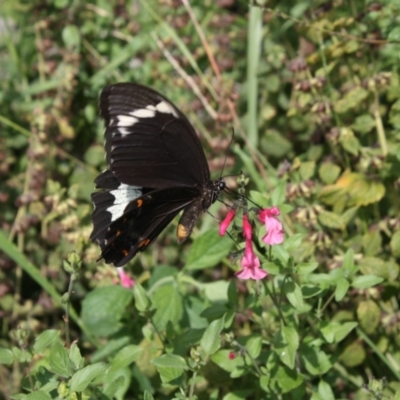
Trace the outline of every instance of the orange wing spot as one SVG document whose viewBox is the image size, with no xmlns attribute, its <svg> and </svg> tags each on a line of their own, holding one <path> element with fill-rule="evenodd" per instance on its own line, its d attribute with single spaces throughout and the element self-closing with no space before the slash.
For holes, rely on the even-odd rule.
<svg viewBox="0 0 400 400">
<path fill-rule="evenodd" d="M 129 251 L 126 249 L 122 249 L 122 253 L 123 253 L 125 257 L 129 254 Z"/>
<path fill-rule="evenodd" d="M 150 243 L 150 239 L 145 239 L 141 241 L 138 246 L 140 248 L 144 246 L 146 246 Z"/>
<path fill-rule="evenodd" d="M 139 199 L 135 202 L 137 203 L 137 207 L 140 208 L 142 206 L 143 202 L 143 200 L 141 199 Z"/>
<path fill-rule="evenodd" d="M 117 230 L 115 235 L 117 236 L 117 237 L 121 235 L 121 230 Z"/>
<path fill-rule="evenodd" d="M 181 241 L 185 239 L 188 235 L 188 231 L 187 229 L 184 225 L 180 224 L 179 224 L 177 228 L 177 236 L 179 241 Z"/>
</svg>

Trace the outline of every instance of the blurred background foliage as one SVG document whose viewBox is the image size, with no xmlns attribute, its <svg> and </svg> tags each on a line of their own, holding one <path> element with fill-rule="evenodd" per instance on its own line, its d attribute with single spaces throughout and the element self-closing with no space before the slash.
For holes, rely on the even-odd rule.
<svg viewBox="0 0 400 400">
<path fill-rule="evenodd" d="M 318 298 L 318 314 L 302 315 L 299 331 L 303 339 L 322 314 L 325 321 L 357 321 L 359 328 L 339 343 L 325 344 L 326 365 L 318 371 L 306 372 L 293 397 L 283 384 L 262 386 L 250 379 L 234 379 L 224 361 L 215 360 L 203 368 L 197 390 L 199 398 L 250 399 L 263 398 L 380 398 L 394 395 L 400 378 L 399 293 L 400 221 L 399 215 L 400 127 L 400 5 L 392 1 L 263 1 L 228 0 L 206 1 L 156 0 L 46 0 L 17 1 L 5 0 L 0 5 L 0 224 L 1 230 L 0 279 L 1 347 L 25 349 L 45 329 L 64 330 L 64 306 L 59 296 L 67 290 L 72 272 L 62 264 L 72 250 L 82 257 L 82 269 L 75 275 L 70 336 L 78 339 L 82 354 L 91 362 L 103 361 L 130 343 L 145 343 L 147 355 L 135 364 L 117 398 L 140 398 L 145 388 L 159 398 L 171 398 L 149 360 L 158 353 L 155 344 L 148 339 L 146 319 L 131 310 L 132 294 L 114 285 L 117 276 L 113 268 L 96 261 L 100 249 L 89 243 L 92 183 L 97 173 L 104 169 L 103 124 L 98 116 L 97 99 L 103 86 L 124 80 L 152 86 L 176 103 L 192 122 L 204 143 L 213 176 L 219 177 L 227 155 L 224 175 L 244 171 L 251 179 L 252 198 L 273 204 L 277 187 L 293 211 L 282 216 L 288 237 L 301 232 L 303 239 L 291 254 L 297 262 L 318 261 L 322 288 Z M 136 279 L 150 290 L 158 328 L 172 335 L 168 321 L 202 329 L 220 313 L 217 306 L 227 301 L 225 293 L 235 268 L 227 257 L 232 242 L 216 239 L 217 223 L 206 215 L 193 235 L 193 242 L 178 247 L 171 226 L 150 249 L 136 258 L 129 267 Z M 256 304 L 249 284 L 238 281 L 237 288 L 241 310 L 234 319 L 232 330 L 240 337 L 261 331 L 265 345 L 279 328 L 279 314 L 270 301 L 259 302 L 261 323 L 246 312 Z M 330 272 L 340 269 L 349 247 L 361 274 L 379 276 L 384 282 L 374 288 L 350 288 L 346 279 L 332 283 Z M 32 359 L 24 364 L 21 357 L 11 365 L 0 365 L 0 385 L 4 399 L 19 391 Z M 171 338 L 170 346 L 182 355 L 199 337 Z M 385 387 L 362 387 L 372 376 L 389 379 Z M 172 276 L 177 278 L 182 298 L 175 298 L 175 286 L 159 284 Z M 164 299 L 173 299 L 175 314 L 160 318 L 169 311 Z M 211 210 L 219 219 L 226 211 L 217 204 Z M 317 381 L 323 374 L 331 393 Z M 232 127 L 236 134 L 229 152 Z M 212 304 L 211 313 L 200 314 Z M 234 189 L 235 181 L 228 179 L 228 185 Z M 178 269 L 186 265 L 183 275 Z"/>
</svg>

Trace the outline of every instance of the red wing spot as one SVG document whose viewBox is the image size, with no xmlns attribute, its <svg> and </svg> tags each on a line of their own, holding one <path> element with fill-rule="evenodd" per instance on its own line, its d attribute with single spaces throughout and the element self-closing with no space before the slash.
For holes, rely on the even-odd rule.
<svg viewBox="0 0 400 400">
<path fill-rule="evenodd" d="M 126 249 L 122 249 L 122 253 L 123 253 L 125 257 L 129 254 L 129 251 Z"/>
<path fill-rule="evenodd" d="M 149 244 L 150 240 L 151 239 L 145 239 L 141 241 L 138 246 L 140 248 L 144 246 L 147 246 Z"/>
<path fill-rule="evenodd" d="M 143 200 L 141 199 L 139 199 L 135 202 L 137 203 L 137 207 L 140 208 L 142 206 L 143 202 Z"/>
</svg>

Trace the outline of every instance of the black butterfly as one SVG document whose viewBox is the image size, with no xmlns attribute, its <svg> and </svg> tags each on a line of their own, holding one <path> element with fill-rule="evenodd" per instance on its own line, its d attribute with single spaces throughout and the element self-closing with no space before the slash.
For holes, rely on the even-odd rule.
<svg viewBox="0 0 400 400">
<path fill-rule="evenodd" d="M 147 248 L 180 211 L 184 210 L 177 227 L 177 235 L 179 243 L 183 242 L 190 234 L 200 213 L 206 211 L 217 199 L 221 190 L 225 190 L 225 181 L 221 178 L 211 182 L 209 168 L 200 142 L 192 126 L 184 115 L 166 98 L 150 88 L 133 83 L 119 83 L 104 88 L 100 96 L 100 112 L 105 121 L 105 145 L 108 168 L 95 179 L 96 188 L 103 190 L 92 194 L 94 208 L 92 219 L 94 227 L 90 239 L 100 245 L 102 258 L 108 263 L 112 263 L 116 266 L 123 266 L 139 252 Z"/>
</svg>

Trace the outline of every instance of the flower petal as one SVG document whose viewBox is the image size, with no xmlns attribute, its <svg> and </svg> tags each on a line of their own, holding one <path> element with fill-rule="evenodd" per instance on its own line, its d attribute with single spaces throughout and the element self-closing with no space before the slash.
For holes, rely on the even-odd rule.
<svg viewBox="0 0 400 400">
<path fill-rule="evenodd" d="M 219 232 L 220 236 L 223 236 L 226 232 L 235 215 L 236 211 L 234 208 L 230 209 L 225 218 L 220 224 L 219 228 Z"/>
</svg>

